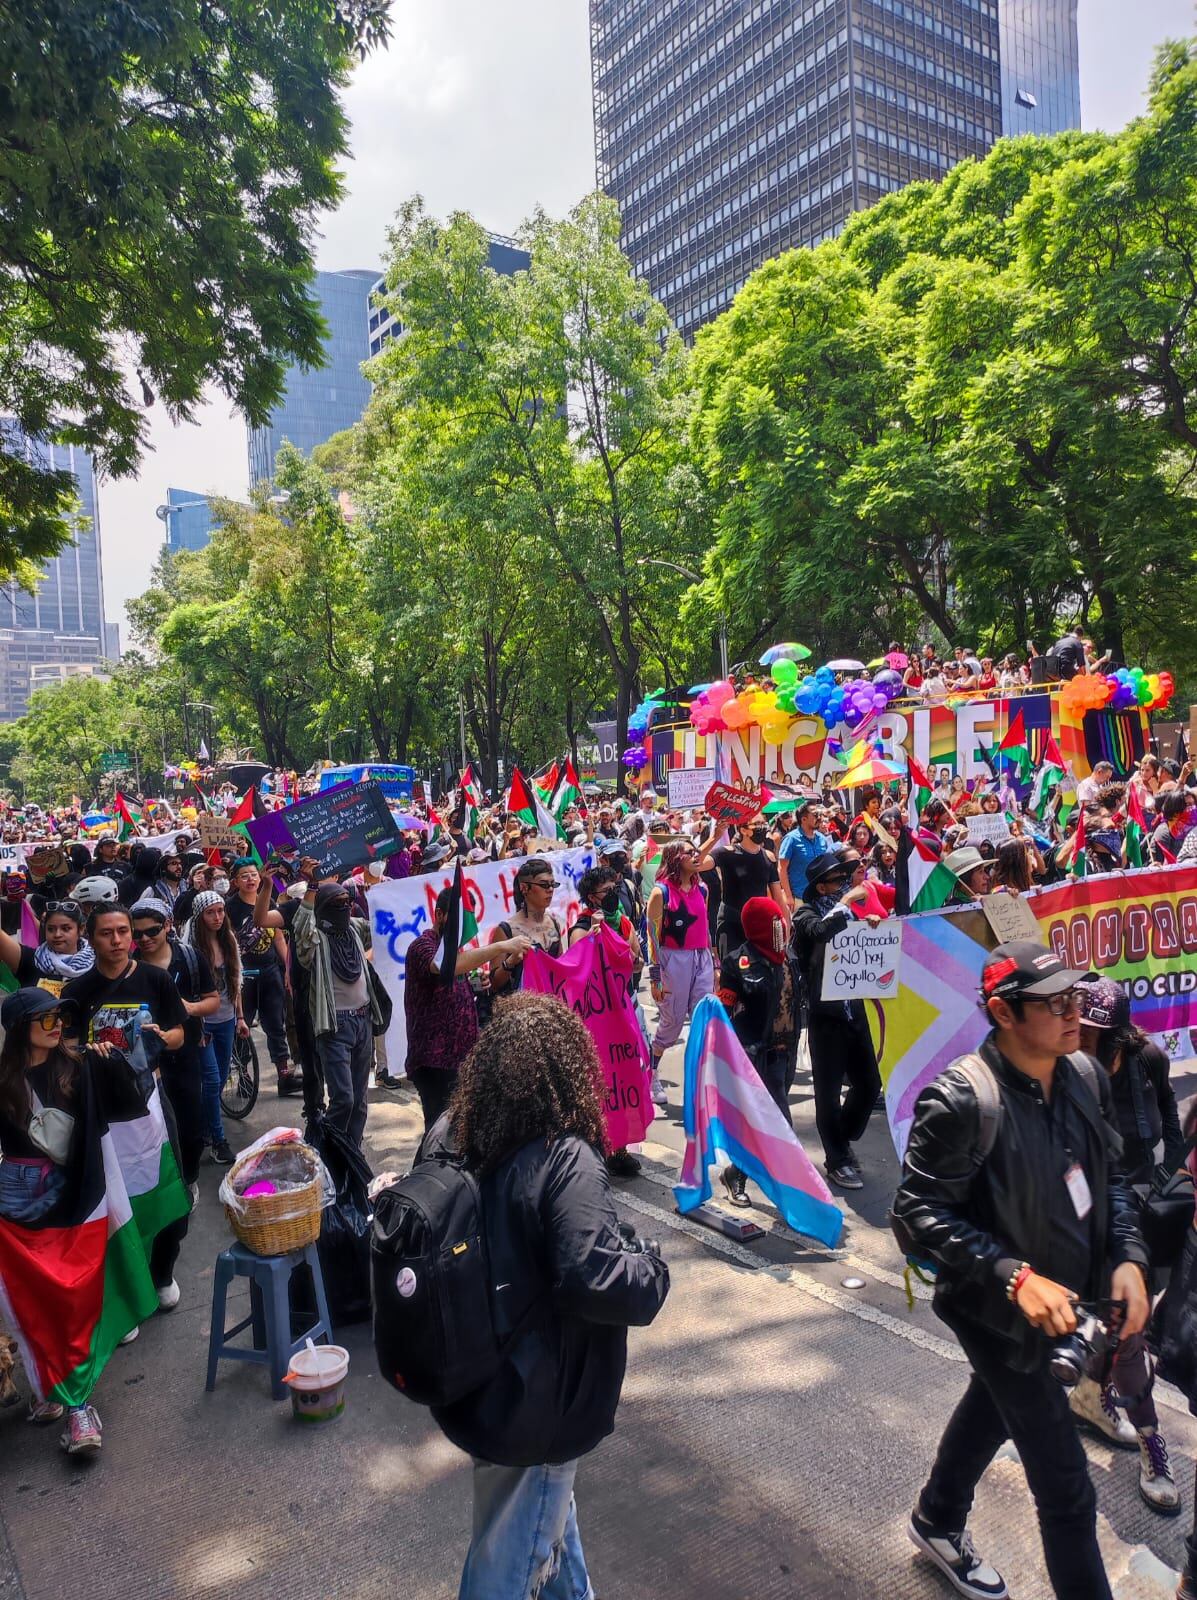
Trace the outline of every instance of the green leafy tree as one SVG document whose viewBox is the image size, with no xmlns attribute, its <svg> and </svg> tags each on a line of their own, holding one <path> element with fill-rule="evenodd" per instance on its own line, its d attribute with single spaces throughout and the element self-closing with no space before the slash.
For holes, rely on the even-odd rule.
<svg viewBox="0 0 1197 1600">
<path fill-rule="evenodd" d="M 262 421 L 279 395 L 288 362 L 320 363 L 322 322 L 310 289 L 314 219 L 343 192 L 335 162 L 346 152 L 346 120 L 339 98 L 353 59 L 386 40 L 389 0 L 283 0 L 265 7 L 245 0 L 130 0 L 116 7 L 93 0 L 35 0 L 4 8 L 5 86 L 0 169 L 0 414 L 13 415 L 28 437 L 56 436 L 91 448 L 102 468 L 118 476 L 135 471 L 144 441 L 144 409 L 157 395 L 176 419 L 190 416 L 206 383 L 217 383 L 253 423 Z M 0 444 L 0 567 L 10 572 L 18 555 L 46 555 L 67 537 L 71 483 L 62 473 L 43 473 Z"/>
</svg>

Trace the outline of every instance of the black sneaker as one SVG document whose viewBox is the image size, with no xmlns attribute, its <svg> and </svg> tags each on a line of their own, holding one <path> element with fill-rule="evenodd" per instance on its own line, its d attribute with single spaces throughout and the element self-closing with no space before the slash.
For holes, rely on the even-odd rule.
<svg viewBox="0 0 1197 1600">
<path fill-rule="evenodd" d="M 641 1162 L 625 1148 L 616 1151 L 606 1159 L 607 1172 L 611 1175 L 621 1177 L 634 1177 L 640 1174 L 642 1170 Z"/>
<path fill-rule="evenodd" d="M 302 1094 L 303 1088 L 302 1073 L 294 1069 L 286 1071 L 278 1071 L 277 1092 L 280 1098 L 296 1096 Z"/>
<path fill-rule="evenodd" d="M 212 1157 L 214 1162 L 219 1165 L 226 1166 L 231 1165 L 236 1159 L 226 1138 L 212 1146 Z"/>
<path fill-rule="evenodd" d="M 746 1191 L 746 1177 L 737 1168 L 729 1167 L 721 1171 L 720 1178 L 727 1194 L 728 1202 L 734 1207 L 743 1209 L 752 1206 Z"/>
<path fill-rule="evenodd" d="M 934 1530 L 916 1511 L 912 1512 L 907 1532 L 912 1542 L 948 1579 L 960 1594 L 982 1600 L 1006 1600 L 1008 1589 L 1000 1574 L 976 1554 L 971 1537 L 967 1530 L 957 1533 L 945 1533 Z"/>
<path fill-rule="evenodd" d="M 375 1087 L 390 1091 L 398 1091 L 405 1087 L 405 1080 L 392 1075 L 388 1071 L 375 1074 Z"/>
<path fill-rule="evenodd" d="M 847 1161 L 835 1166 L 827 1165 L 825 1169 L 830 1182 L 841 1188 L 851 1190 L 861 1190 L 864 1186 L 860 1173 L 851 1161 Z"/>
</svg>

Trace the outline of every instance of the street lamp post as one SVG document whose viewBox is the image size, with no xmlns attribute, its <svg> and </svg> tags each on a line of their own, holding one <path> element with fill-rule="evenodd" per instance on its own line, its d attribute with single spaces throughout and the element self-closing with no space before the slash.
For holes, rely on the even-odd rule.
<svg viewBox="0 0 1197 1600">
<path fill-rule="evenodd" d="M 637 559 L 636 565 L 656 565 L 673 570 L 696 584 L 702 581 L 701 577 L 688 568 L 674 562 L 659 558 L 641 557 Z M 726 614 L 721 610 L 719 622 L 719 638 L 721 673 L 723 680 L 728 677 L 729 666 L 727 632 Z"/>
</svg>

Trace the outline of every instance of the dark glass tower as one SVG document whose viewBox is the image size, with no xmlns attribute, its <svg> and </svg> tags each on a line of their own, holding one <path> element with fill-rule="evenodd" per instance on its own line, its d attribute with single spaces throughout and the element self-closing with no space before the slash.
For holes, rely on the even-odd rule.
<svg viewBox="0 0 1197 1600">
<path fill-rule="evenodd" d="M 622 207 L 625 250 L 686 336 L 724 309 L 755 266 L 792 246 L 813 245 L 836 233 L 849 215 L 915 179 L 938 179 L 960 159 L 983 155 L 1004 130 L 1002 44 L 1005 34 L 997 0 L 590 0 L 592 71 L 598 181 Z M 1026 59 L 1017 76 L 1044 124 L 1062 128 L 1078 121 L 1076 97 L 1053 86 L 1076 82 L 1075 0 L 1001 0 L 1010 5 Z"/>
</svg>

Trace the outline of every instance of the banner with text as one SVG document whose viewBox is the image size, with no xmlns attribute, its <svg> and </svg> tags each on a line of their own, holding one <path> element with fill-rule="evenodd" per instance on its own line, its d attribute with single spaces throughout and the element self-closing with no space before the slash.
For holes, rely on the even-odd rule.
<svg viewBox="0 0 1197 1600">
<path fill-rule="evenodd" d="M 1171 1060 L 1186 1058 L 1197 1045 L 1197 866 L 1180 865 L 1119 872 L 1031 891 L 1022 898 L 1036 920 L 1040 938 L 1074 968 L 1114 979 L 1129 993 L 1134 1023 L 1156 1038 Z M 902 919 L 902 965 L 896 996 L 884 1004 L 870 1003 L 867 1008 L 884 1085 L 891 1131 L 899 1157 L 904 1153 L 918 1093 L 956 1058 L 977 1048 L 990 1026 L 977 1003 L 981 970 L 987 953 L 999 942 L 984 912 L 976 906 L 927 913 Z"/>
<path fill-rule="evenodd" d="M 407 1034 L 403 1000 L 406 950 L 417 936 L 431 927 L 436 896 L 454 881 L 451 867 L 400 880 L 386 880 L 368 891 L 375 967 L 393 1001 L 392 1021 L 386 1039 L 388 1069 L 395 1075 L 404 1074 L 407 1049 Z M 496 924 L 509 918 L 515 910 L 514 879 L 522 860 L 518 858 L 463 869 L 466 901 L 478 924 L 480 940 L 484 941 Z M 580 907 L 576 886 L 581 875 L 595 864 L 593 847 L 555 852 L 551 859 L 558 884 L 551 908 L 567 926 L 576 919 Z"/>
</svg>

